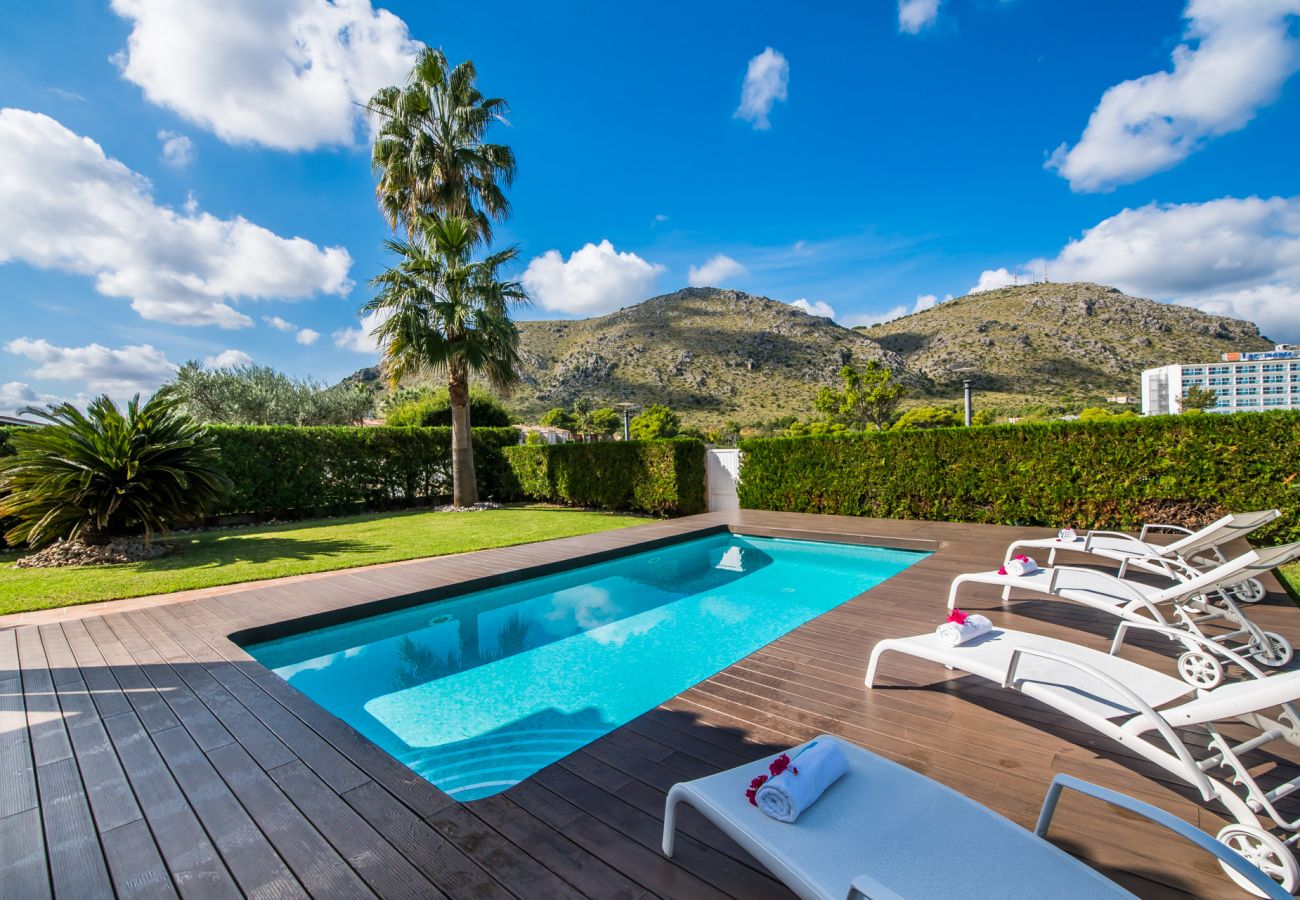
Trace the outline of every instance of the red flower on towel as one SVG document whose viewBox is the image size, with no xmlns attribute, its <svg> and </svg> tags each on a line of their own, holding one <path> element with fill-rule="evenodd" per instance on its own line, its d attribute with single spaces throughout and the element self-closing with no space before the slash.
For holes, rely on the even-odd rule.
<svg viewBox="0 0 1300 900">
<path fill-rule="evenodd" d="M 765 775 L 759 775 L 752 780 L 749 788 L 745 791 L 745 795 L 751 804 L 757 806 L 756 798 L 757 790 L 767 781 L 769 776 Z"/>
<path fill-rule="evenodd" d="M 1013 558 L 1023 563 L 1028 563 L 1032 560 L 1026 555 L 1021 554 L 1014 557 Z"/>
<path fill-rule="evenodd" d="M 968 615 L 959 609 L 954 607 L 949 614 L 946 621 L 961 625 L 965 623 L 968 617 Z"/>
<path fill-rule="evenodd" d="M 790 761 L 788 754 L 783 753 L 769 764 L 769 770 L 773 778 L 779 775 L 789 767 Z"/>
<path fill-rule="evenodd" d="M 1004 565 L 998 569 L 996 574 L 1001 575 L 999 576 L 1004 576 L 1008 574 Z"/>
</svg>

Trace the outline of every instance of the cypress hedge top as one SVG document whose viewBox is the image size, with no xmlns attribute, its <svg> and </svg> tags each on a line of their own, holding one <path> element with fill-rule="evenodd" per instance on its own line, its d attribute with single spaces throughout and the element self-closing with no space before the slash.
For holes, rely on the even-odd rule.
<svg viewBox="0 0 1300 900">
<path fill-rule="evenodd" d="M 1080 528 L 1135 528 L 1148 521 L 1200 526 L 1230 511 L 1281 508 L 1284 517 L 1251 539 L 1275 542 L 1300 540 L 1300 410 L 1275 412 L 1165 416 L 1133 420 L 1036 424 L 748 440 L 741 443 L 744 457 L 739 494 L 743 508 L 883 517 Z"/>
</svg>

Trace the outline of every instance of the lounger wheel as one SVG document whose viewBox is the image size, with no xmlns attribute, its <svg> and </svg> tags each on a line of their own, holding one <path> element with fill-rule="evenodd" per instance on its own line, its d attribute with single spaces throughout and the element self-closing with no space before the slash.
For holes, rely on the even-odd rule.
<svg viewBox="0 0 1300 900">
<path fill-rule="evenodd" d="M 1226 588 L 1225 592 L 1237 603 L 1255 603 L 1263 599 L 1266 594 L 1263 584 L 1257 579 L 1251 578 Z"/>
<path fill-rule="evenodd" d="M 1199 651 L 1187 651 L 1178 656 L 1177 667 L 1180 675 L 1187 683 L 1202 689 L 1211 689 L 1221 685 L 1225 673 L 1220 662 L 1210 654 Z"/>
<path fill-rule="evenodd" d="M 1233 824 L 1222 829 L 1216 836 L 1219 841 L 1235 851 L 1276 881 L 1288 892 L 1294 893 L 1300 881 L 1300 869 L 1291 850 L 1279 839 L 1259 826 L 1244 824 Z M 1257 896 L 1264 896 L 1242 876 L 1230 867 L 1223 865 L 1224 871 L 1241 888 Z"/>
<path fill-rule="evenodd" d="M 1251 655 L 1257 661 L 1264 665 L 1275 667 L 1284 666 L 1292 660 L 1294 651 L 1289 641 L 1281 635 L 1274 632 L 1266 631 L 1262 633 L 1265 640 L 1264 645 L 1253 651 Z"/>
</svg>

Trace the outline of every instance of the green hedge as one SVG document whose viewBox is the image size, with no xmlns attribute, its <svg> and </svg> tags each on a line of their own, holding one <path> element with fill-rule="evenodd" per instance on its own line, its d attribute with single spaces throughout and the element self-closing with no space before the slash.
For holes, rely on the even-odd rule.
<svg viewBox="0 0 1300 900">
<path fill-rule="evenodd" d="M 236 486 L 215 513 L 249 515 L 257 518 L 293 517 L 371 509 L 390 509 L 424 503 L 450 495 L 450 428 L 243 426 L 213 426 L 224 469 Z M 475 428 L 473 432 L 475 467 L 481 497 L 502 500 L 516 499 L 519 490 L 502 451 L 520 438 L 515 428 Z"/>
<path fill-rule="evenodd" d="M 504 454 L 512 468 L 522 494 L 530 498 L 565 504 L 619 510 L 637 510 L 659 515 L 682 515 L 698 513 L 705 510 L 705 455 L 702 443 L 689 439 L 526 445 L 506 448 Z"/>
<path fill-rule="evenodd" d="M 1266 541 L 1300 541 L 1300 411 L 1169 416 L 1109 422 L 1039 424 L 748 440 L 741 443 L 744 456 L 739 492 L 743 508 L 883 517 L 1088 528 L 1133 528 L 1146 521 L 1200 525 L 1231 511 L 1281 508 L 1285 516 L 1256 537 Z"/>
</svg>

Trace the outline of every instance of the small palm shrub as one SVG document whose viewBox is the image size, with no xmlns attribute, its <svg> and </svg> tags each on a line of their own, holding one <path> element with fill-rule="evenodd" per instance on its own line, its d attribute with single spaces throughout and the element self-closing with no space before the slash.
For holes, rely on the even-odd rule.
<svg viewBox="0 0 1300 900">
<path fill-rule="evenodd" d="M 0 459 L 0 516 L 16 521 L 4 535 L 10 544 L 25 542 L 36 548 L 61 538 L 95 544 L 126 536 L 143 535 L 147 541 L 177 522 L 191 520 L 207 510 L 230 488 L 229 479 L 217 468 L 218 450 L 208 431 L 178 410 L 179 400 L 168 390 L 161 390 L 142 406 L 138 395 L 127 404 L 125 415 L 107 395 L 96 398 L 84 413 L 67 403 L 41 410 L 25 410 L 48 424 L 12 432 L 10 439 L 14 455 Z"/>
</svg>

